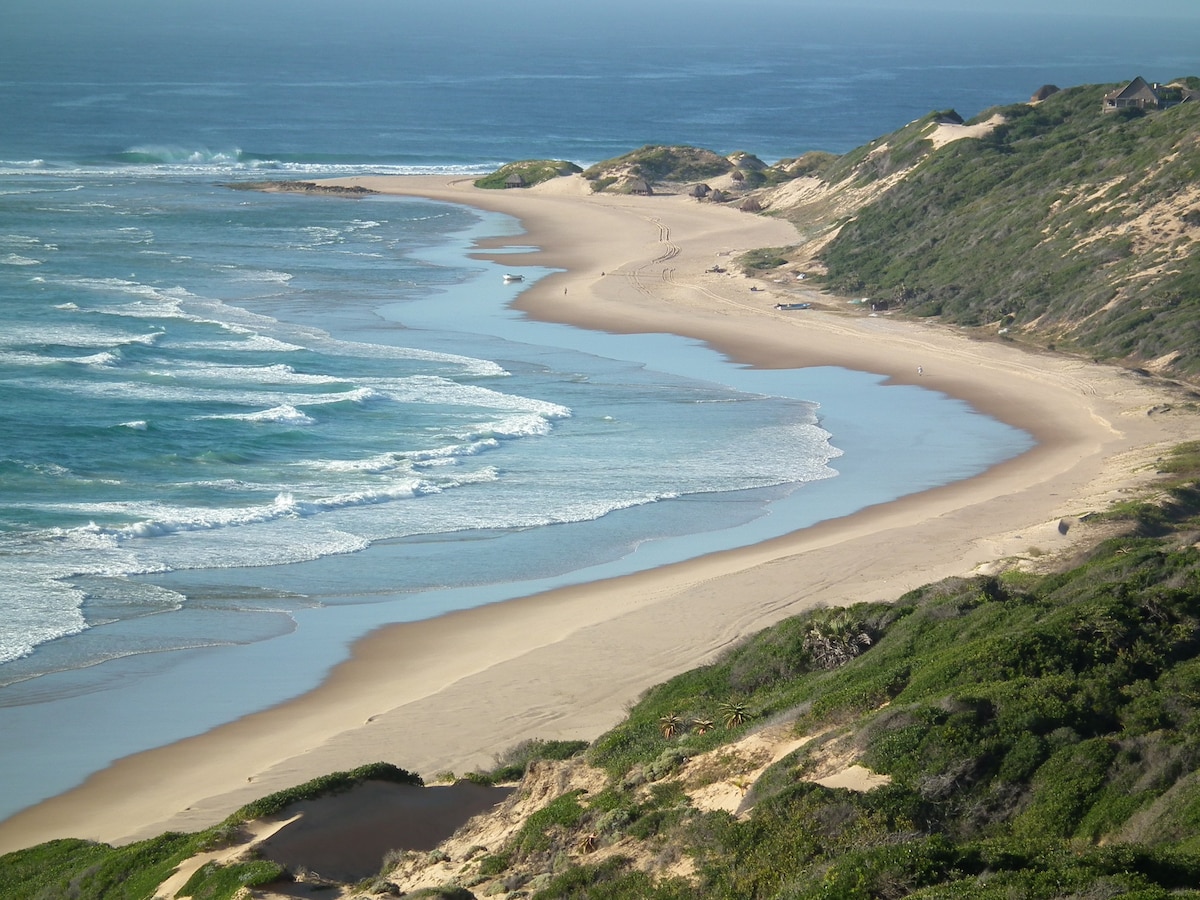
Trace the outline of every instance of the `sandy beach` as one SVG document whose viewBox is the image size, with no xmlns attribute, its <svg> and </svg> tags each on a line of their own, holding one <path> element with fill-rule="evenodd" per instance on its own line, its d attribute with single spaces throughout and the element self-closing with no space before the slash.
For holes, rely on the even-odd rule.
<svg viewBox="0 0 1200 900">
<path fill-rule="evenodd" d="M 529 737 L 591 739 L 616 722 L 643 689 L 710 658 L 749 633 L 810 606 L 893 599 L 913 587 L 951 575 L 968 575 L 1016 558 L 1038 559 L 1068 551 L 1088 535 L 1080 519 L 1152 480 L 1155 460 L 1173 445 L 1197 435 L 1197 420 L 1184 390 L 1135 373 L 1054 354 L 1030 353 L 1000 340 L 976 340 L 945 327 L 866 313 L 834 298 L 804 294 L 795 280 L 782 284 L 709 271 L 751 248 L 794 244 L 797 232 L 786 222 L 676 196 L 593 196 L 577 176 L 526 190 L 484 191 L 442 177 L 414 176 L 343 180 L 381 191 L 455 202 L 514 215 L 527 233 L 479 246 L 482 257 L 507 245 L 537 247 L 536 252 L 503 254 L 504 266 L 538 265 L 560 270 L 522 292 L 517 306 L 531 317 L 613 332 L 665 332 L 702 340 L 741 364 L 771 368 L 840 365 L 943 392 L 1035 436 L 1036 448 L 975 478 L 866 510 L 764 543 L 645 572 L 376 631 L 353 646 L 351 655 L 316 691 L 179 743 L 123 759 L 78 787 L 0 823 L 0 853 L 66 835 L 115 842 L 210 825 L 251 799 L 328 772 L 383 759 L 433 779 L 440 772 L 486 767 L 506 748 Z M 774 304 L 802 300 L 825 308 L 780 312 Z"/>
</svg>

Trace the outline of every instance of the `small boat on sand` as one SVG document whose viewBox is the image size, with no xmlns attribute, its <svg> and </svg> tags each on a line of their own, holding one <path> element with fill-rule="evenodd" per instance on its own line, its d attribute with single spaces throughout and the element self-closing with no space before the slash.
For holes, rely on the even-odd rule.
<svg viewBox="0 0 1200 900">
<path fill-rule="evenodd" d="M 503 277 L 503 281 L 506 283 L 520 282 L 524 280 L 524 276 L 523 275 L 507 273 Z"/>
</svg>

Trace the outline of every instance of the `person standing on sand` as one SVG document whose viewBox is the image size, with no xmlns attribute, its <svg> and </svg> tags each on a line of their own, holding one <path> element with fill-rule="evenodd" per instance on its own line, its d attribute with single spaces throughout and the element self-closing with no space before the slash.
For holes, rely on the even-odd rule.
<svg viewBox="0 0 1200 900">
<path fill-rule="evenodd" d="M 923 366 L 918 366 L 917 369 L 918 376 L 923 376 Z"/>
</svg>

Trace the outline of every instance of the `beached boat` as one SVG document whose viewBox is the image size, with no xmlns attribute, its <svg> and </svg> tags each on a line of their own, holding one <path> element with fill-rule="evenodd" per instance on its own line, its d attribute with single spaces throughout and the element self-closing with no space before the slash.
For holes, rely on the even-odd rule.
<svg viewBox="0 0 1200 900">
<path fill-rule="evenodd" d="M 797 303 L 779 303 L 775 304 L 775 308 L 779 310 L 802 310 L 811 308 L 811 303 L 803 302 Z"/>
<path fill-rule="evenodd" d="M 520 282 L 524 280 L 524 276 L 522 275 L 509 273 L 503 276 L 503 280 L 505 283 Z"/>
</svg>

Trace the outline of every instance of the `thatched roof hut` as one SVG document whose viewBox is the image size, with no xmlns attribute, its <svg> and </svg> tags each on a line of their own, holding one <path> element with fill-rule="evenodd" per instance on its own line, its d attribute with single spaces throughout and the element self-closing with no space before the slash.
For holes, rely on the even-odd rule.
<svg viewBox="0 0 1200 900">
<path fill-rule="evenodd" d="M 523 188 L 527 186 L 527 183 L 524 177 L 518 172 L 513 172 L 507 176 L 504 184 L 505 188 Z"/>
<path fill-rule="evenodd" d="M 707 184 L 699 183 L 700 184 L 693 185 L 688 192 L 691 197 L 698 199 L 703 199 L 709 195 L 712 189 Z"/>
<path fill-rule="evenodd" d="M 739 207 L 741 211 L 758 213 L 762 211 L 763 207 L 758 198 L 754 197 L 747 197 L 740 205 Z"/>
</svg>

